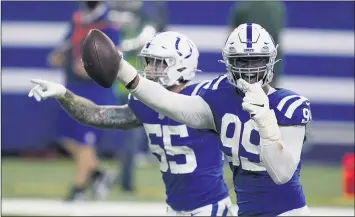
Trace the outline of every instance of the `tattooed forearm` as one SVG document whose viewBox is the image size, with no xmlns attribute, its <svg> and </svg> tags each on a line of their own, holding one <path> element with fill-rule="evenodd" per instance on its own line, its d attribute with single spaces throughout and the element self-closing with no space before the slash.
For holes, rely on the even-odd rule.
<svg viewBox="0 0 355 217">
<path fill-rule="evenodd" d="M 75 119 L 81 123 L 85 125 L 89 125 L 97 128 L 120 129 L 129 129 L 137 127 L 141 125 L 141 123 L 136 117 L 128 106 L 129 105 L 117 106 L 100 106 L 89 100 L 74 94 L 71 91 L 67 90 L 64 96 L 57 99 L 59 102 L 66 111 Z"/>
</svg>

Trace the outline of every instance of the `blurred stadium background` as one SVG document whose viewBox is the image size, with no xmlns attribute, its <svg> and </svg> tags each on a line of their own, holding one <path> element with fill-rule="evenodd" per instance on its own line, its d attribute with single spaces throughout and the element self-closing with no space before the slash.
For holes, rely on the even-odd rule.
<svg viewBox="0 0 355 217">
<path fill-rule="evenodd" d="M 135 171 L 137 191 L 133 194 L 122 192 L 118 186 L 114 186 L 110 193 L 109 201 L 101 202 L 90 202 L 73 205 L 66 205 L 59 202 L 64 196 L 68 187 L 72 181 L 72 160 L 51 144 L 55 134 L 54 118 L 60 106 L 53 99 L 39 103 L 26 97 L 31 86 L 30 78 L 41 78 L 60 83 L 65 82 L 61 70 L 50 68 L 45 61 L 49 51 L 58 44 L 64 35 L 73 11 L 77 9 L 77 2 L 1 2 L 2 24 L 2 69 L 2 117 L 1 139 L 2 157 L 2 214 L 38 215 L 164 215 L 164 189 L 158 166 L 154 161 L 149 164 L 139 164 Z M 284 49 L 284 69 L 281 76 L 280 86 L 292 89 L 311 99 L 314 120 L 309 129 L 309 141 L 305 144 L 303 154 L 303 169 L 301 176 L 309 206 L 316 215 L 354 215 L 353 180 L 345 181 L 344 168 L 354 166 L 342 164 L 346 153 L 354 154 L 354 2 L 285 2 L 287 11 L 286 26 L 282 33 L 281 42 Z M 224 65 L 216 63 L 221 57 L 221 49 L 228 33 L 227 18 L 232 2 L 165 2 L 168 13 L 167 29 L 179 31 L 191 37 L 197 44 L 200 50 L 200 67 L 203 71 L 196 80 L 209 78 L 224 72 Z M 122 142 L 118 140 L 98 147 L 98 151 L 106 166 L 114 168 L 118 166 L 112 154 L 121 151 Z M 231 172 L 225 168 L 226 180 L 231 186 Z M 125 134 L 121 132 L 116 132 L 123 138 Z M 235 197 L 231 190 L 231 197 Z"/>
</svg>

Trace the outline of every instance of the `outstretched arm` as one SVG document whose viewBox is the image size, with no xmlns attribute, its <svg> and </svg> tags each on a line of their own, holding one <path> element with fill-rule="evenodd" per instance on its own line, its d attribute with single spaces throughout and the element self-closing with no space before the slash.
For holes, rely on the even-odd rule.
<svg viewBox="0 0 355 217">
<path fill-rule="evenodd" d="M 125 130 L 137 127 L 141 125 L 141 123 L 136 117 L 128 106 L 129 105 L 117 106 L 100 106 L 89 100 L 79 96 L 68 90 L 67 90 L 63 96 L 57 98 L 58 101 L 67 112 L 76 120 L 85 125 L 89 125 L 97 128 L 118 129 Z"/>
<path fill-rule="evenodd" d="M 188 126 L 198 129 L 216 129 L 212 112 L 208 104 L 199 96 L 188 96 L 172 92 L 168 90 L 161 85 L 138 75 L 136 70 L 126 61 L 122 60 L 120 69 L 118 73 L 118 78 L 136 98 L 148 106 L 160 113 Z"/>
</svg>

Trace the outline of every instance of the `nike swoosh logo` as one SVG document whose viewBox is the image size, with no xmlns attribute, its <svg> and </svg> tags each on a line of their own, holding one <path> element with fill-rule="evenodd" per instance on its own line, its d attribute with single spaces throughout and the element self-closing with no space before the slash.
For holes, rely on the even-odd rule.
<svg viewBox="0 0 355 217">
<path fill-rule="evenodd" d="M 264 104 L 255 104 L 251 103 L 249 104 L 254 105 L 260 107 L 264 107 Z"/>
</svg>

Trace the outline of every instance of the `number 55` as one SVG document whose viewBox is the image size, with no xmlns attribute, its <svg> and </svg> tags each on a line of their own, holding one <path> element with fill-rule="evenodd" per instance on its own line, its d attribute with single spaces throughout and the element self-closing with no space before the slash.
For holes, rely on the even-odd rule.
<svg viewBox="0 0 355 217">
<path fill-rule="evenodd" d="M 170 166 L 171 173 L 176 174 L 181 174 L 192 173 L 196 169 L 197 165 L 196 157 L 194 151 L 190 148 L 186 146 L 173 146 L 171 139 L 171 136 L 174 135 L 180 136 L 182 138 L 188 137 L 188 131 L 186 125 L 170 126 L 166 125 L 154 124 L 144 124 L 145 131 L 146 131 L 149 142 L 150 151 L 160 156 L 160 170 L 163 172 L 167 172 Z M 184 155 L 186 159 L 186 164 L 178 164 L 174 161 L 168 161 L 166 154 L 171 156 L 178 155 Z M 150 135 L 154 135 L 160 139 L 165 147 L 161 148 L 158 144 L 152 144 L 151 140 Z"/>
</svg>

